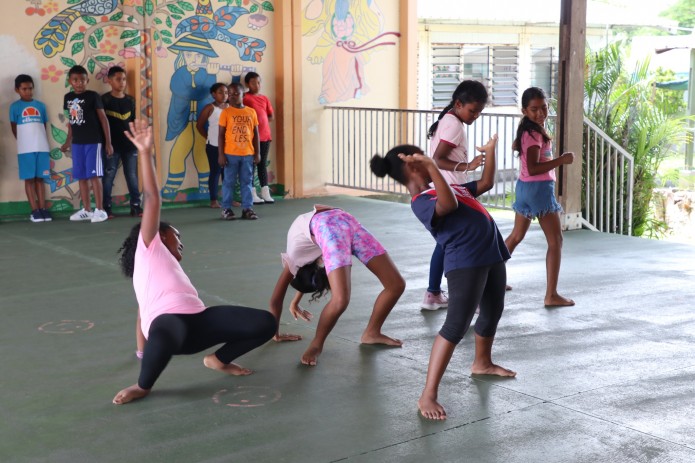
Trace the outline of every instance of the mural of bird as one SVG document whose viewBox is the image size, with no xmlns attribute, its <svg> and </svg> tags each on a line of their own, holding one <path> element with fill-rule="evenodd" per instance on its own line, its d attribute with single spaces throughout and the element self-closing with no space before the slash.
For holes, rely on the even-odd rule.
<svg viewBox="0 0 695 463">
<path fill-rule="evenodd" d="M 101 16 L 109 14 L 115 10 L 119 0 L 84 0 L 62 11 L 49 20 L 36 35 L 34 39 L 34 47 L 42 52 L 44 56 L 50 58 L 64 50 L 65 45 L 71 25 L 81 16 Z"/>
<path fill-rule="evenodd" d="M 207 39 L 211 39 L 230 44 L 236 48 L 242 61 L 250 61 L 261 62 L 263 53 L 267 45 L 263 40 L 233 33 L 229 31 L 235 24 L 240 16 L 249 14 L 248 10 L 244 8 L 235 6 L 225 6 L 216 10 L 211 18 L 208 14 L 197 14 L 181 21 L 176 28 L 175 33 L 177 37 L 185 33 L 195 33 L 203 36 Z"/>
</svg>

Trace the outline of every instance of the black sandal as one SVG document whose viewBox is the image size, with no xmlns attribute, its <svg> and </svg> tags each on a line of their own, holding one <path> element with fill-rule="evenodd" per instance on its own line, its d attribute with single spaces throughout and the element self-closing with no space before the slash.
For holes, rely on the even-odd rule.
<svg viewBox="0 0 695 463">
<path fill-rule="evenodd" d="M 242 214 L 241 218 L 247 220 L 256 220 L 259 218 L 255 212 L 251 209 L 246 209 L 242 211 Z"/>
</svg>

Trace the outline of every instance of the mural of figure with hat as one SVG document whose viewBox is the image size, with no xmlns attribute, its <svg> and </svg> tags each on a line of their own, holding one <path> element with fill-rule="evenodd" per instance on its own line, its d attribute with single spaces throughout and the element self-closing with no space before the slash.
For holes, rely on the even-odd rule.
<svg viewBox="0 0 695 463">
<path fill-rule="evenodd" d="M 166 141 L 175 140 L 170 154 L 167 180 L 162 192 L 163 197 L 170 199 L 174 198 L 184 180 L 186 172 L 186 159 L 193 153 L 193 161 L 197 170 L 201 195 L 207 195 L 207 183 L 210 169 L 205 152 L 206 141 L 196 129 L 196 122 L 201 111 L 212 99 L 209 89 L 216 82 L 220 64 L 209 60 L 218 56 L 206 38 L 201 35 L 193 33 L 183 36 L 168 48 L 178 55 L 175 61 L 175 70 L 169 83 L 172 94 L 167 117 L 167 126 Z"/>
<path fill-rule="evenodd" d="M 172 96 L 168 113 L 166 141 L 175 140 L 170 155 L 167 181 L 162 191 L 163 198 L 174 200 L 186 176 L 186 160 L 192 152 L 194 165 L 197 170 L 199 189 L 197 194 L 189 194 L 187 199 L 207 199 L 209 195 L 208 189 L 209 165 L 205 151 L 206 140 L 196 129 L 196 122 L 202 109 L 213 100 L 209 90 L 216 81 L 239 82 L 243 68 L 239 65 L 220 65 L 209 59 L 219 57 L 211 45 L 211 40 L 235 48 L 241 61 L 261 62 L 266 45 L 263 40 L 231 32 L 238 19 L 250 14 L 250 10 L 237 6 L 223 6 L 213 12 L 210 0 L 198 0 L 195 14 L 182 20 L 176 27 L 175 35 L 179 39 L 167 49 L 178 55 L 175 64 L 175 70 L 170 81 Z M 260 8 L 273 12 L 271 1 L 265 1 Z M 223 69 L 230 74 L 222 78 L 215 75 Z"/>
</svg>

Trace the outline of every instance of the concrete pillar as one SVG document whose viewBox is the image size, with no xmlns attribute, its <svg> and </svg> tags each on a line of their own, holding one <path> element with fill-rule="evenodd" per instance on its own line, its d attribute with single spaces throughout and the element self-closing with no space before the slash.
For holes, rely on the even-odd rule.
<svg viewBox="0 0 695 463">
<path fill-rule="evenodd" d="M 412 109 L 417 107 L 417 56 L 416 52 L 418 45 L 417 0 L 405 0 L 400 2 L 399 21 L 400 19 L 399 30 L 401 34 L 399 44 L 399 107 L 402 109 Z"/>
<path fill-rule="evenodd" d="M 303 196 L 302 117 L 302 93 L 301 80 L 302 74 L 301 23 L 302 12 L 300 1 L 281 1 L 274 3 L 275 64 L 276 74 L 274 78 L 275 86 L 276 134 L 275 139 L 278 182 L 284 185 L 292 197 L 299 197 Z"/>
<path fill-rule="evenodd" d="M 562 166 L 558 169 L 558 192 L 560 203 L 565 211 L 561 220 L 563 229 L 568 230 L 581 228 L 582 171 L 583 107 L 585 68 L 586 22 L 587 0 L 561 0 L 561 17 L 560 21 L 558 115 L 558 121 L 555 139 L 558 154 L 568 151 L 575 152 L 574 164 Z"/>
</svg>

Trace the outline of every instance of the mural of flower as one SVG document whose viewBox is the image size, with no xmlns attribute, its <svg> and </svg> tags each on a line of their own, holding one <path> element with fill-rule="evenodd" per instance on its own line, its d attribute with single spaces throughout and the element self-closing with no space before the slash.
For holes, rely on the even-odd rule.
<svg viewBox="0 0 695 463">
<path fill-rule="evenodd" d="M 163 58 L 167 57 L 167 49 L 161 46 L 157 46 L 155 50 L 156 57 Z"/>
<path fill-rule="evenodd" d="M 95 78 L 104 82 L 105 84 L 108 80 L 108 73 L 111 68 L 115 66 L 119 66 L 120 67 L 125 68 L 125 63 L 123 62 L 113 63 L 114 62 L 110 63 L 105 67 L 101 68 L 96 75 Z"/>
<path fill-rule="evenodd" d="M 140 51 L 134 48 L 130 47 L 129 48 L 121 49 L 118 53 L 119 56 L 121 56 L 126 59 L 138 57 L 140 56 Z"/>
<path fill-rule="evenodd" d="M 256 13 L 249 16 L 248 21 L 248 27 L 254 30 L 259 30 L 265 26 L 268 22 L 268 17 L 260 13 Z"/>
<path fill-rule="evenodd" d="M 106 37 L 114 37 L 119 36 L 120 32 L 119 33 L 119 29 L 114 26 L 109 26 L 104 29 L 104 30 Z"/>
<path fill-rule="evenodd" d="M 99 48 L 101 53 L 108 55 L 112 55 L 116 52 L 118 48 L 118 44 L 114 43 L 113 43 L 109 40 L 105 40 L 99 44 Z"/>
<path fill-rule="evenodd" d="M 142 6 L 143 2 L 143 0 L 124 0 L 124 5 L 127 6 Z"/>
<path fill-rule="evenodd" d="M 44 5 L 44 8 L 48 14 L 59 11 L 59 7 L 56 1 L 51 0 Z"/>
<path fill-rule="evenodd" d="M 42 68 L 41 77 L 42 80 L 49 80 L 54 83 L 58 81 L 63 74 L 63 71 L 57 68 L 52 64 L 45 68 Z"/>
</svg>

